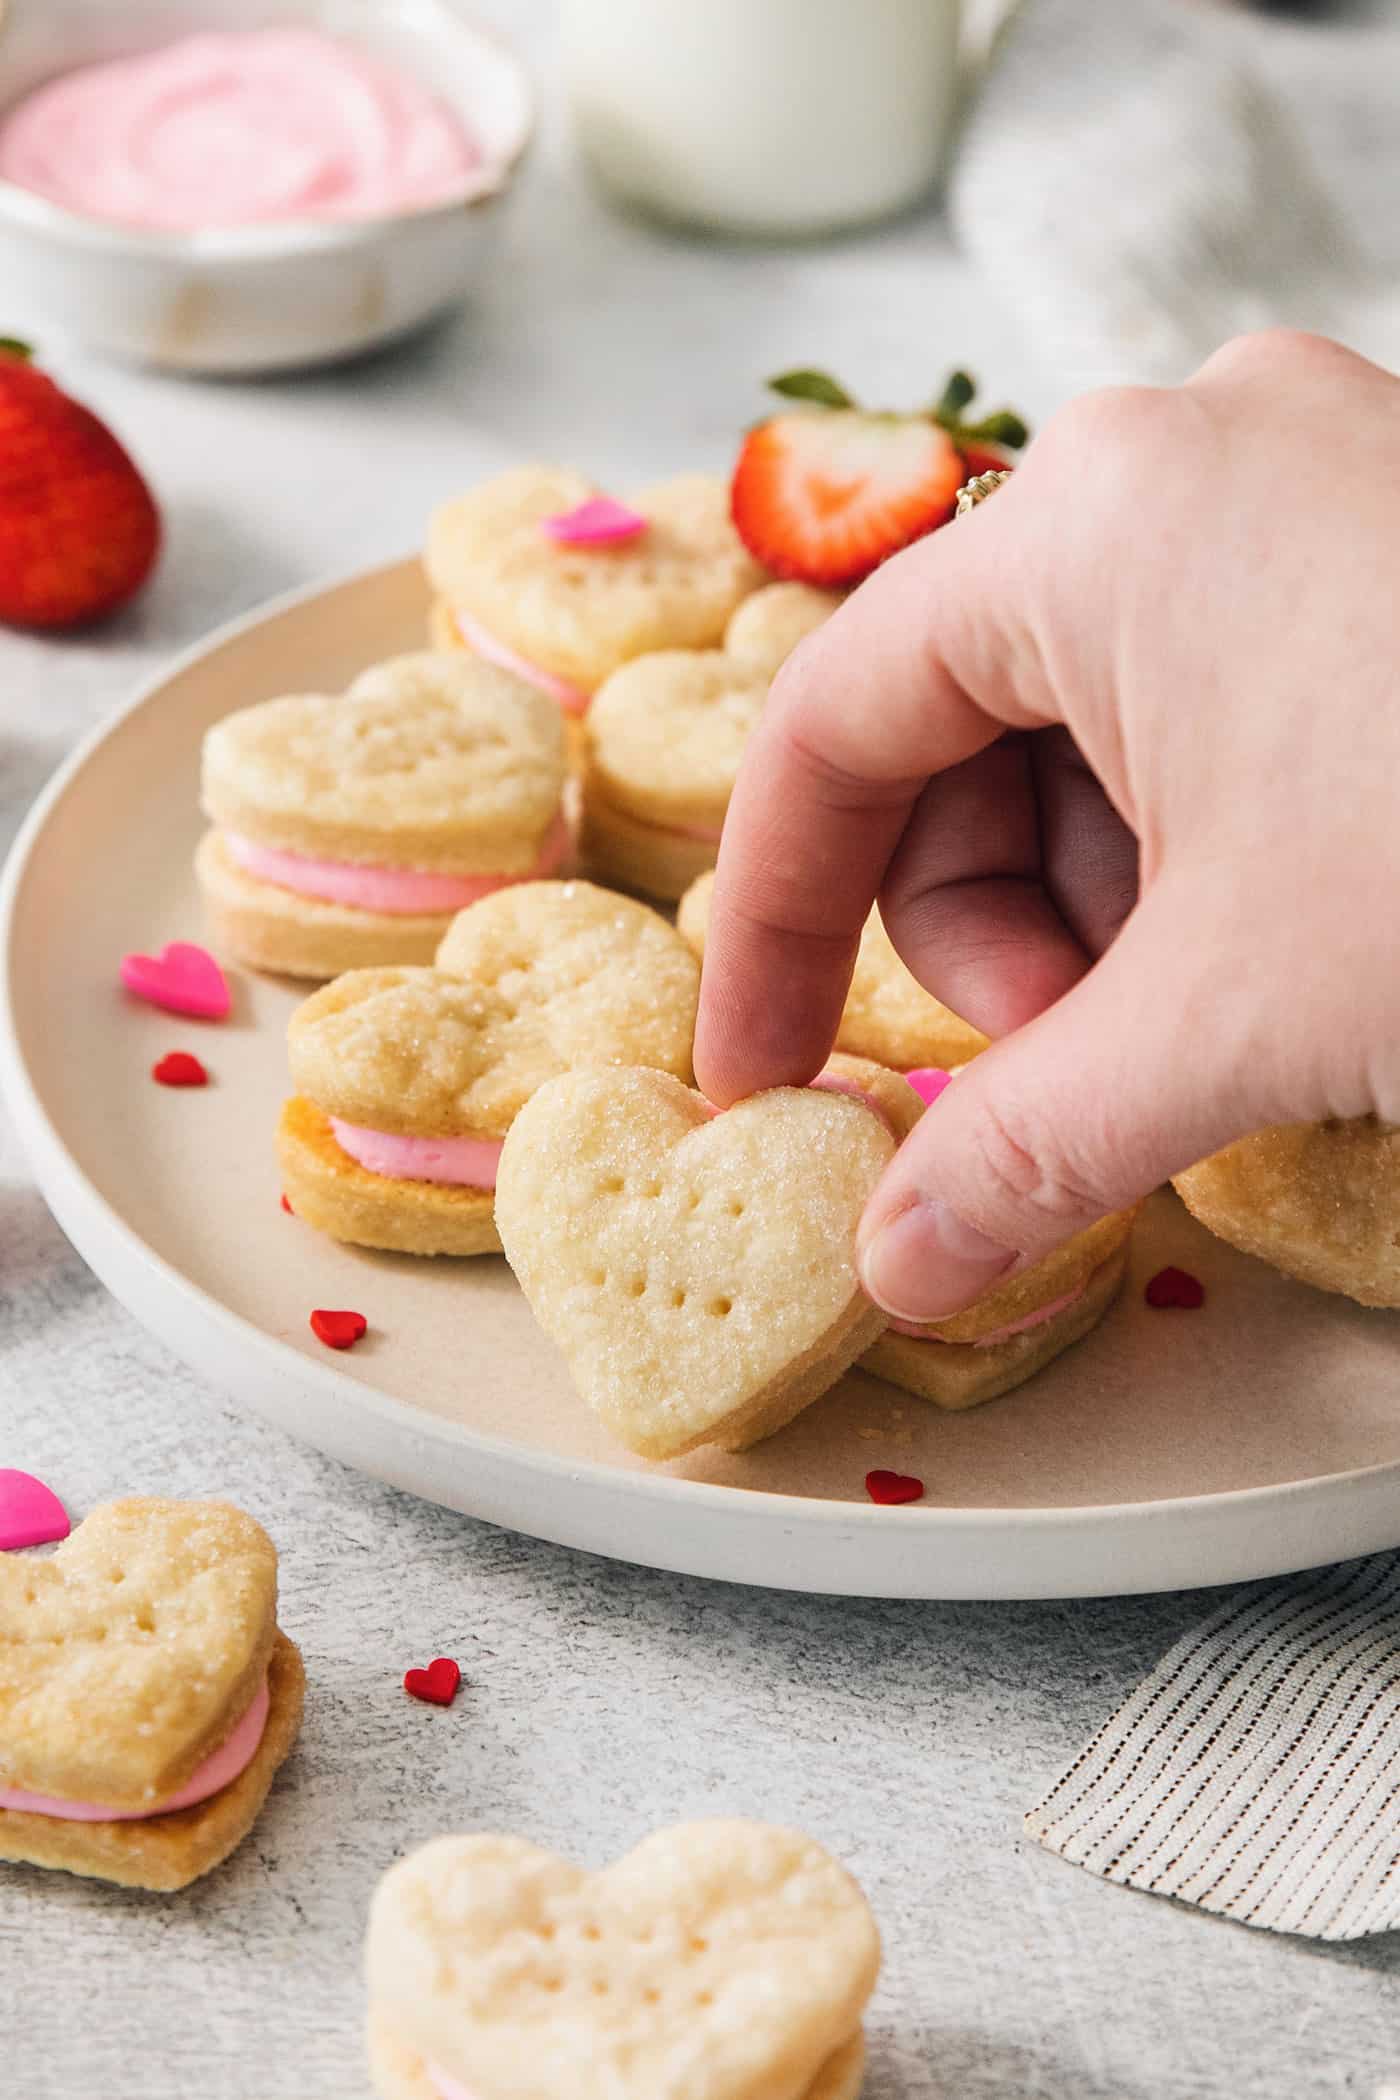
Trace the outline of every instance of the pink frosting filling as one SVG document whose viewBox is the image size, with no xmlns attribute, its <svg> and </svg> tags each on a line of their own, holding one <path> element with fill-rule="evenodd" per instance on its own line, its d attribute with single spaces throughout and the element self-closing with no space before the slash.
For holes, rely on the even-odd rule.
<svg viewBox="0 0 1400 2100">
<path fill-rule="evenodd" d="M 61 1799 L 0 1786 L 0 1809 L 81 1822 L 106 1822 L 145 1820 L 199 1804 L 232 1783 L 251 1763 L 263 1736 L 270 1704 L 268 1687 L 265 1679 L 253 1701 L 227 1740 L 202 1763 L 181 1789 L 146 1809 L 115 1809 L 101 1804 Z"/>
<path fill-rule="evenodd" d="M 1023 1318 L 978 1337 L 974 1342 L 960 1346 L 989 1347 L 1045 1324 L 1082 1298 L 1087 1288 L 1087 1283 L 1045 1304 Z M 931 1334 L 926 1327 L 914 1323 L 891 1319 L 889 1325 L 891 1330 L 910 1337 L 942 1345 L 947 1343 L 947 1338 Z"/>
<path fill-rule="evenodd" d="M 494 1190 L 503 1140 L 467 1138 L 424 1138 L 396 1135 L 358 1126 L 331 1117 L 331 1128 L 342 1149 L 371 1173 L 391 1178 Z"/>
<path fill-rule="evenodd" d="M 467 2088 L 452 2078 L 438 2066 L 428 2062 L 427 2069 L 430 2080 L 436 2088 L 442 2100 L 476 2100 L 476 2096 Z"/>
<path fill-rule="evenodd" d="M 224 834 L 227 849 L 237 864 L 252 876 L 297 893 L 360 910 L 393 915 L 437 915 L 454 913 L 502 887 L 551 875 L 561 863 L 568 848 L 568 828 L 561 812 L 553 820 L 535 864 L 518 874 L 459 875 L 322 860 L 258 844 L 230 831 Z"/>
<path fill-rule="evenodd" d="M 581 715 L 587 710 L 591 696 L 580 688 L 553 674 L 514 651 L 461 607 L 454 607 L 454 619 L 461 637 L 470 649 L 485 660 L 513 674 L 552 697 L 568 714 Z"/>
</svg>

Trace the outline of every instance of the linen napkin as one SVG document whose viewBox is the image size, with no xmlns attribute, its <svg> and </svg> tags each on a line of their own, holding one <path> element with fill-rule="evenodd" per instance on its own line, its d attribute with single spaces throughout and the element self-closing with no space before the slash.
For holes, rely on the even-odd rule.
<svg viewBox="0 0 1400 2100">
<path fill-rule="evenodd" d="M 1256 1589 L 1230 1603 L 1177 1643 L 1025 1820 L 1026 1834 L 1048 1849 L 1110 1880 L 1184 1901 L 1250 1925 L 1334 1942 L 1400 1928 L 1400 1554 L 1387 1553 Z"/>
<path fill-rule="evenodd" d="M 1072 391 L 1104 383 L 1177 381 L 1233 334 L 1283 322 L 1333 335 L 1387 365 L 1400 366 L 1400 222 L 1390 205 L 1400 188 L 1400 6 L 1376 6 L 1325 20 L 1285 21 L 1188 0 L 1029 0 L 1005 23 L 960 144 L 948 191 L 956 235 L 996 296 L 1020 316 L 1034 350 Z"/>
</svg>

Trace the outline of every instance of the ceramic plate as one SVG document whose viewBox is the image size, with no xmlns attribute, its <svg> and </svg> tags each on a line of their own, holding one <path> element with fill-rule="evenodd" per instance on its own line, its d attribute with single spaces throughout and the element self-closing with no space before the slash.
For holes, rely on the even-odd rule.
<svg viewBox="0 0 1400 2100">
<path fill-rule="evenodd" d="M 704 1454 L 655 1468 L 614 1449 L 576 1398 L 553 1348 L 536 1328 L 503 1261 L 426 1262 L 341 1249 L 281 1211 L 271 1133 L 285 1088 L 283 1027 L 302 989 L 237 972 L 231 1021 L 204 1027 L 128 1002 L 116 985 L 119 956 L 202 934 L 192 874 L 200 737 L 226 711 L 286 690 L 337 689 L 370 660 L 421 645 L 427 604 L 416 563 L 406 562 L 297 597 L 223 632 L 151 688 L 70 761 L 35 809 L 9 863 L 1 903 L 0 1072 L 38 1179 L 64 1230 L 113 1292 L 211 1385 L 353 1466 L 470 1515 L 598 1553 L 732 1581 L 833 1592 L 934 1598 L 1054 1596 L 1184 1586 L 1269 1574 L 1400 1544 L 1400 1320 L 1302 1289 L 1211 1241 L 1166 1194 L 1148 1206 L 1127 1288 L 1103 1327 L 1020 1393 L 965 1415 L 947 1416 L 856 1373 L 783 1433 L 745 1455 Z M 1152 1312 L 1143 1303 L 1143 1280 L 1169 1260 L 1200 1274 L 1210 1294 L 1201 1312 Z M 315 1306 L 361 1309 L 372 1333 L 351 1355 L 331 1355 L 308 1331 Z M 194 1048 L 214 1074 L 207 1090 L 171 1091 L 149 1081 L 151 1062 L 172 1047 Z M 862 1488 L 873 1466 L 919 1475 L 927 1490 L 919 1505 L 876 1509 Z"/>
</svg>

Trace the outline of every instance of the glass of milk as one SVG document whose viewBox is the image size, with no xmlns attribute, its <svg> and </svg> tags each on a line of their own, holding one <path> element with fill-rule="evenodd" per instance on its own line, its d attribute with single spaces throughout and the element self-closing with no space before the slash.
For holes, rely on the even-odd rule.
<svg viewBox="0 0 1400 2100">
<path fill-rule="evenodd" d="M 918 199 L 940 173 L 957 101 L 962 0 L 563 0 L 564 62 L 576 133 L 586 159 L 605 187 L 629 203 L 674 221 L 758 236 L 814 234 L 874 220 Z"/>
</svg>

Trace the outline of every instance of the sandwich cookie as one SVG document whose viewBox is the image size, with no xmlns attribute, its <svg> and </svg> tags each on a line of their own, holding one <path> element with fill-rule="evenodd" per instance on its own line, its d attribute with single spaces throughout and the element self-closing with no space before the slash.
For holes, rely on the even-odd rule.
<svg viewBox="0 0 1400 2100">
<path fill-rule="evenodd" d="M 799 1832 L 741 1820 L 680 1825 L 651 1835 L 615 1865 L 593 1875 L 521 1838 L 485 1834 L 434 1839 L 388 1871 L 372 1899 L 367 1946 L 370 2063 L 381 2100 L 856 2100 L 865 2061 L 861 2019 L 877 1978 L 881 1952 L 875 1922 L 855 1881 L 823 1848 Z"/>
<path fill-rule="evenodd" d="M 781 583 L 755 592 L 731 618 L 722 650 L 668 650 L 640 656 L 613 673 L 599 689 L 584 724 L 582 859 L 589 872 L 667 900 L 679 899 L 702 871 L 713 866 L 744 748 L 765 703 L 772 677 L 796 642 L 826 619 L 839 601 L 831 594 Z"/>
<path fill-rule="evenodd" d="M 243 709 L 213 727 L 204 743 L 203 805 L 214 826 L 197 850 L 196 869 L 211 925 L 221 947 L 245 964 L 298 977 L 327 978 L 349 968 L 429 962 L 457 910 L 504 886 L 554 873 L 570 848 L 560 804 L 565 775 L 564 741 L 558 711 L 521 680 L 459 654 L 406 656 L 365 671 L 343 696 L 293 695 Z"/>
<path fill-rule="evenodd" d="M 908 1084 L 889 1075 L 832 1089 L 777 1089 L 751 1097 L 720 1115 L 702 1096 L 663 1072 L 576 1070 L 541 1087 L 517 1117 L 502 1149 L 495 1211 L 503 1247 L 536 1317 L 561 1350 L 583 1399 L 618 1440 L 643 1457 L 669 1460 L 707 1443 L 738 1450 L 779 1429 L 827 1390 L 884 1329 L 885 1315 L 862 1294 L 855 1268 L 855 1230 L 866 1201 L 895 1149 L 898 1134 L 870 1092 L 889 1083 L 919 1109 Z"/>
<path fill-rule="evenodd" d="M 838 1049 L 902 1072 L 929 1067 L 949 1068 L 964 1064 L 986 1047 L 988 1039 L 922 988 L 895 950 L 876 907 L 865 924 L 837 1036 Z M 714 878 L 711 872 L 700 876 L 680 901 L 677 926 L 697 956 L 703 959 L 709 921 Z"/>
<path fill-rule="evenodd" d="M 1367 1117 L 1270 1128 L 1238 1141 L 1174 1178 L 1174 1187 L 1192 1214 L 1218 1237 L 1299 1280 L 1371 1307 L 1400 1307 L 1400 1127 Z"/>
<path fill-rule="evenodd" d="M 131 1499 L 98 1507 L 47 1559 L 0 1555 L 0 1857 L 159 1892 L 179 1889 L 220 1864 L 250 1830 L 300 1727 L 305 1678 L 298 1650 L 277 1627 L 277 1555 L 260 1525 L 224 1503 Z"/>
<path fill-rule="evenodd" d="M 727 484 L 719 477 L 691 475 L 650 486 L 621 506 L 609 503 L 584 477 L 565 469 L 529 465 L 505 473 L 438 509 L 430 523 L 425 564 L 438 599 L 431 618 L 435 644 L 453 643 L 526 679 L 573 716 L 583 714 L 593 693 L 614 670 L 635 656 L 661 649 L 717 647 L 734 608 L 767 577 L 746 551 L 730 519 Z M 597 529 L 598 514 L 613 514 L 614 529 Z M 616 529 L 619 515 L 631 529 Z"/>
<path fill-rule="evenodd" d="M 465 1256 L 499 1251 L 493 1196 L 503 1141 L 520 1109 L 543 1082 L 577 1065 L 652 1065 L 688 1081 L 698 992 L 698 967 L 676 932 L 648 907 L 580 882 L 545 882 L 498 891 L 457 917 L 441 947 L 438 966 L 349 972 L 310 997 L 292 1017 L 287 1042 L 295 1095 L 284 1107 L 277 1139 L 283 1185 L 295 1214 L 338 1240 L 400 1252 Z"/>
</svg>

